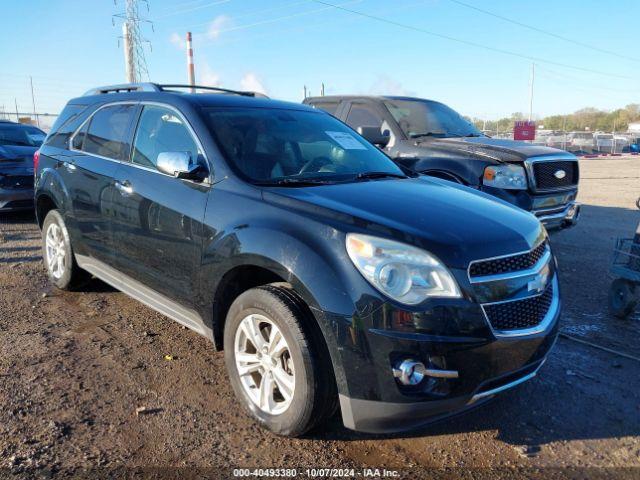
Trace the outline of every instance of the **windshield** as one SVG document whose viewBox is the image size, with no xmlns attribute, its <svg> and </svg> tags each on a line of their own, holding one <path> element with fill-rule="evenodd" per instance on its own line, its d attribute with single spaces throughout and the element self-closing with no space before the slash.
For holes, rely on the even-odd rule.
<svg viewBox="0 0 640 480">
<path fill-rule="evenodd" d="M 40 130 L 34 127 L 19 125 L 0 125 L 0 146 L 19 146 L 40 147 L 46 136 L 46 134 Z"/>
<path fill-rule="evenodd" d="M 291 184 L 314 181 L 324 183 L 339 181 L 350 181 L 375 177 L 363 175 L 374 173 L 376 178 L 405 177 L 399 167 L 378 149 L 367 142 L 341 122 L 325 113 L 282 109 L 224 107 L 203 109 L 207 123 L 223 154 L 233 168 L 254 183 L 271 184 Z"/>
<path fill-rule="evenodd" d="M 430 136 L 442 138 L 452 137 L 483 136 L 480 131 L 456 112 L 447 106 L 437 102 L 422 100 L 410 100 L 388 99 L 383 102 L 408 138 L 430 137 Z"/>
</svg>

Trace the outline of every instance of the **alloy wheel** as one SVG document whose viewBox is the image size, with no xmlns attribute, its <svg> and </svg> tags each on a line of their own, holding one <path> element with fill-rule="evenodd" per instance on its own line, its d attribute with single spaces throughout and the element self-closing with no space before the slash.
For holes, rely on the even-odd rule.
<svg viewBox="0 0 640 480">
<path fill-rule="evenodd" d="M 64 274 L 66 269 L 66 251 L 63 232 L 59 225 L 55 223 L 51 223 L 48 228 L 46 234 L 45 241 L 47 261 L 48 270 L 52 277 L 59 280 Z"/>
<path fill-rule="evenodd" d="M 252 314 L 245 317 L 239 324 L 235 334 L 234 349 L 236 367 L 242 387 L 249 398 L 260 410 L 271 415 L 278 415 L 287 410 L 293 400 L 295 388 L 295 372 L 290 350 L 284 335 L 274 322 L 264 315 Z"/>
</svg>

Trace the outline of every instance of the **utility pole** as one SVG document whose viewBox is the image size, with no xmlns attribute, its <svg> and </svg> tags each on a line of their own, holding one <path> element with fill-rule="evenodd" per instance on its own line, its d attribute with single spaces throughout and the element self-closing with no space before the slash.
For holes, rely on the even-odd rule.
<svg viewBox="0 0 640 480">
<path fill-rule="evenodd" d="M 125 69 L 126 80 L 129 84 L 143 81 L 149 78 L 149 74 L 145 57 L 144 44 L 150 42 L 142 37 L 140 23 L 150 23 L 153 29 L 153 23 L 139 15 L 139 3 L 144 2 L 149 10 L 148 0 L 125 0 L 126 4 L 125 12 L 114 15 L 114 18 L 119 18 L 123 20 L 122 31 L 122 35 L 124 47 Z"/>
<path fill-rule="evenodd" d="M 529 115 L 528 120 L 532 122 L 533 112 L 533 99 L 534 91 L 535 69 L 535 63 L 532 63 L 531 68 L 530 92 L 529 99 Z"/>
<path fill-rule="evenodd" d="M 33 84 L 32 78 L 30 75 L 30 83 L 32 100 L 33 112 L 33 114 L 36 120 L 38 127 L 40 127 L 40 124 L 38 116 L 36 112 L 35 100 Z"/>
<path fill-rule="evenodd" d="M 306 85 L 303 86 L 303 90 L 304 94 L 303 92 L 304 97 L 302 98 L 306 99 L 307 97 L 307 89 Z"/>
<path fill-rule="evenodd" d="M 323 82 L 321 85 L 321 96 L 325 96 L 325 87 Z"/>
<path fill-rule="evenodd" d="M 15 108 L 16 112 L 16 122 L 19 123 L 19 113 L 17 103 L 17 99 L 14 97 Z"/>
<path fill-rule="evenodd" d="M 136 76 L 135 64 L 134 59 L 134 51 L 133 51 L 131 39 L 129 31 L 129 23 L 125 22 L 122 26 L 123 38 L 123 44 L 125 64 L 125 75 L 127 83 L 134 83 L 137 81 Z"/>
<path fill-rule="evenodd" d="M 192 86 L 191 91 L 193 93 L 195 93 L 195 88 L 192 88 L 195 84 L 195 76 L 193 56 L 192 39 L 192 33 L 187 31 L 186 38 L 187 61 L 188 73 L 188 83 Z"/>
</svg>

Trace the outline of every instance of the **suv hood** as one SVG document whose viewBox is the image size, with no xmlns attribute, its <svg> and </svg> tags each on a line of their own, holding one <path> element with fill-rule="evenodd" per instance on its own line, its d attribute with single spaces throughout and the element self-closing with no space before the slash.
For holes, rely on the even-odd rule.
<svg viewBox="0 0 640 480">
<path fill-rule="evenodd" d="M 319 215 L 342 225 L 338 228 L 347 232 L 354 231 L 391 238 L 429 250 L 452 268 L 465 268 L 473 260 L 525 251 L 532 248 L 544 232 L 538 220 L 532 215 L 495 198 L 472 189 L 441 180 L 424 177 L 395 180 L 391 179 L 303 188 L 265 188 L 263 195 L 265 201 L 296 210 L 307 215 Z M 317 207 L 309 210 L 309 203 Z"/>
<path fill-rule="evenodd" d="M 525 142 L 502 139 L 495 139 L 487 137 L 467 137 L 463 138 L 424 139 L 414 142 L 419 150 L 426 150 L 431 154 L 439 152 L 451 155 L 462 155 L 467 158 L 475 158 L 486 161 L 490 160 L 513 163 L 522 162 L 531 157 L 547 155 L 566 155 L 567 152 L 553 148 L 530 144 Z"/>
</svg>

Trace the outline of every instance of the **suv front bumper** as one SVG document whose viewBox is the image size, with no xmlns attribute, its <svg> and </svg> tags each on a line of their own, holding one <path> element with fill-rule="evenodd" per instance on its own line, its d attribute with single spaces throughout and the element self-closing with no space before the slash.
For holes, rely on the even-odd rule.
<svg viewBox="0 0 640 480">
<path fill-rule="evenodd" d="M 344 426 L 354 430 L 372 433 L 393 433 L 417 428 L 437 421 L 444 418 L 462 413 L 484 404 L 500 393 L 515 387 L 535 377 L 546 360 L 545 357 L 517 371 L 486 382 L 479 386 L 475 393 L 469 396 L 463 396 L 442 400 L 427 401 L 407 403 L 398 403 L 366 400 L 351 398 L 341 394 L 339 397 Z"/>
</svg>

